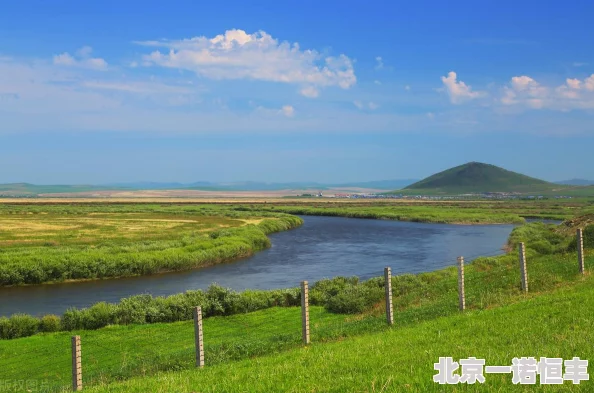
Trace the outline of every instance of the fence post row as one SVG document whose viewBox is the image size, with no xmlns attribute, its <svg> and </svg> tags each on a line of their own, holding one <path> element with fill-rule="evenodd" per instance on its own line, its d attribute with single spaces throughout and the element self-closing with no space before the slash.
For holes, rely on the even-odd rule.
<svg viewBox="0 0 594 393">
<path fill-rule="evenodd" d="M 72 360 L 72 391 L 82 391 L 82 368 L 81 361 L 82 357 L 81 352 L 81 340 L 80 336 L 71 336 Z"/>
<path fill-rule="evenodd" d="M 301 300 L 302 322 L 302 335 L 303 343 L 307 346 L 310 342 L 309 316 L 309 310 L 308 287 L 308 281 L 301 281 Z"/>
<path fill-rule="evenodd" d="M 521 276 L 522 291 L 527 293 L 528 291 L 528 280 L 526 260 L 525 245 L 522 241 L 519 246 L 519 260 L 520 264 Z"/>
<path fill-rule="evenodd" d="M 583 234 L 582 229 L 577 229 L 577 246 L 578 258 L 579 270 L 581 274 L 585 274 L 584 258 L 583 241 Z"/>
<path fill-rule="evenodd" d="M 203 368 L 205 363 L 204 358 L 204 348 L 203 337 L 202 316 L 201 307 L 194 307 L 194 325 L 195 337 L 196 359 L 196 367 Z"/>
<path fill-rule="evenodd" d="M 464 257 L 461 256 L 457 258 L 458 268 L 458 281 L 459 303 L 459 307 L 460 311 L 464 311 L 465 309 L 465 299 L 464 276 Z"/>
<path fill-rule="evenodd" d="M 386 307 L 386 316 L 388 325 L 394 325 L 393 309 L 392 292 L 391 267 L 385 267 L 384 271 L 385 285 Z"/>
</svg>

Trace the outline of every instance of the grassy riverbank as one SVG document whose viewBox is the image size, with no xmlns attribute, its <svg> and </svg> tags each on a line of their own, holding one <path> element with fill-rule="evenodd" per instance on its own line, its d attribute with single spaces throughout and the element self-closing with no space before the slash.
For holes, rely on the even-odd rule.
<svg viewBox="0 0 594 393">
<path fill-rule="evenodd" d="M 267 356 L 205 367 L 204 369 L 162 373 L 151 377 L 138 377 L 122 382 L 91 387 L 90 392 L 129 393 L 160 392 L 267 392 L 276 391 L 299 392 L 462 392 L 478 390 L 485 392 L 525 392 L 540 388 L 548 392 L 566 391 L 579 392 L 592 392 L 592 381 L 583 381 L 577 386 L 568 381 L 561 385 L 535 386 L 513 385 L 511 374 L 485 374 L 485 383 L 479 386 L 462 384 L 449 386 L 433 383 L 434 365 L 441 356 L 450 356 L 457 360 L 473 356 L 486 361 L 486 365 L 511 365 L 512 358 L 521 356 L 550 357 L 593 359 L 594 353 L 591 343 L 594 337 L 591 327 L 594 322 L 594 312 L 591 305 L 594 301 L 594 284 L 590 276 L 585 281 L 571 287 L 558 289 L 549 294 L 523 299 L 514 304 L 494 309 L 457 314 L 413 325 L 395 327 L 387 331 L 368 332 L 364 335 L 339 342 L 318 344 Z"/>
<path fill-rule="evenodd" d="M 299 203 L 275 200 L 270 203 L 230 204 L 137 203 L 119 204 L 98 201 L 94 203 L 0 203 L 0 286 L 33 284 L 153 274 L 162 272 L 195 268 L 245 257 L 271 245 L 266 234 L 296 227 L 303 222 L 294 214 L 367 218 L 436 223 L 480 224 L 491 223 L 523 223 L 525 217 L 560 219 L 568 218 L 592 209 L 588 201 L 545 201 L 467 202 L 455 201 L 435 203 L 431 202 L 327 201 Z"/>
<path fill-rule="evenodd" d="M 150 205 L 18 206 L 0 205 L 0 285 L 36 284 L 60 281 L 93 279 L 152 274 L 169 271 L 190 269 L 243 258 L 270 246 L 267 234 L 297 227 L 303 222 L 300 218 L 286 214 L 263 212 L 256 214 L 206 206 L 178 207 Z"/>
<path fill-rule="evenodd" d="M 251 212 L 280 212 L 301 215 L 313 215 L 395 220 L 416 222 L 458 224 L 500 224 L 511 223 L 515 224 L 524 223 L 526 218 L 564 220 L 593 211 L 592 200 L 585 199 L 575 200 L 545 200 L 523 201 L 519 200 L 499 201 L 407 201 L 394 202 L 378 200 L 373 202 L 362 200 L 329 200 L 316 199 L 305 202 L 283 202 L 260 204 L 241 205 L 238 209 Z"/>
</svg>

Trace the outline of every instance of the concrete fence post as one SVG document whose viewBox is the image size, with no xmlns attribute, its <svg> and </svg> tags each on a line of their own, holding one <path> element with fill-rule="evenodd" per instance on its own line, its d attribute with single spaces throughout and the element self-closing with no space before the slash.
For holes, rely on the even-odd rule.
<svg viewBox="0 0 594 393">
<path fill-rule="evenodd" d="M 528 282 L 527 267 L 526 260 L 525 245 L 522 241 L 519 246 L 519 257 L 521 276 L 522 291 L 527 293 L 528 291 Z"/>
<path fill-rule="evenodd" d="M 460 311 L 464 311 L 465 309 L 465 289 L 464 284 L 465 286 L 464 277 L 464 257 L 461 256 L 457 258 L 458 270 L 458 283 L 459 303 L 459 307 Z"/>
<path fill-rule="evenodd" d="M 203 368 L 205 363 L 204 358 L 204 348 L 203 337 L 202 316 L 201 307 L 194 307 L 194 325 L 195 337 L 196 359 L 196 367 Z"/>
<path fill-rule="evenodd" d="M 392 292 L 391 271 L 391 267 L 385 267 L 384 272 L 385 285 L 386 307 L 386 316 L 388 325 L 394 325 L 393 308 Z"/>
<path fill-rule="evenodd" d="M 71 336 L 72 360 L 72 391 L 82 391 L 82 368 L 81 361 L 82 357 L 81 352 L 81 340 L 80 336 Z"/>
<path fill-rule="evenodd" d="M 309 315 L 309 310 L 308 287 L 308 281 L 301 281 L 301 300 L 302 322 L 302 335 L 303 343 L 307 346 L 310 342 L 310 338 Z"/>
<path fill-rule="evenodd" d="M 579 270 L 581 274 L 585 274 L 584 258 L 583 241 L 583 234 L 582 229 L 577 229 L 577 244 L 578 260 Z"/>
</svg>

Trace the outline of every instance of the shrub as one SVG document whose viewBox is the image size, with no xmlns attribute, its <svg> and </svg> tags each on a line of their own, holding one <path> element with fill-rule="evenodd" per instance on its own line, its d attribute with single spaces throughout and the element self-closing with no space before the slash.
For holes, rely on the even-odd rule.
<svg viewBox="0 0 594 393">
<path fill-rule="evenodd" d="M 60 317 L 50 314 L 51 315 L 46 315 L 41 318 L 39 326 L 39 330 L 42 332 L 56 332 L 60 330 L 61 328 L 61 322 Z"/>
<path fill-rule="evenodd" d="M 583 245 L 584 249 L 594 249 L 594 224 L 585 227 L 582 232 L 583 241 Z M 569 251 L 573 252 L 577 251 L 577 240 L 575 234 L 567 248 Z"/>
<path fill-rule="evenodd" d="M 325 308 L 331 312 L 347 314 L 355 314 L 363 312 L 377 302 L 383 298 L 383 292 L 381 288 L 361 285 L 349 285 L 335 295 L 328 298 Z"/>
<path fill-rule="evenodd" d="M 8 318 L 0 318 L 0 333 L 2 338 L 11 339 L 29 336 L 37 333 L 39 326 L 39 319 L 25 314 L 15 314 Z"/>
</svg>

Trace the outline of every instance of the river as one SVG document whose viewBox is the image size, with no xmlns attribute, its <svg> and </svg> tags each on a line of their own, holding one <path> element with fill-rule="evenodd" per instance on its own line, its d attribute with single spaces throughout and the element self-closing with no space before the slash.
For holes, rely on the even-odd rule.
<svg viewBox="0 0 594 393">
<path fill-rule="evenodd" d="M 143 293 L 155 295 L 170 295 L 192 289 L 205 289 L 213 282 L 237 290 L 297 287 L 301 280 L 315 281 L 324 278 L 356 275 L 363 279 L 382 275 L 384 266 L 391 266 L 393 275 L 431 271 L 455 264 L 457 256 L 463 255 L 468 262 L 476 256 L 500 254 L 514 225 L 456 225 L 403 222 L 383 220 L 306 216 L 302 227 L 270 235 L 272 247 L 246 259 L 194 270 L 148 276 L 70 283 L 0 288 L 0 315 L 6 316 L 19 312 L 35 315 L 60 314 L 70 307 L 87 307 L 99 301 L 116 302 L 123 297 Z"/>
</svg>

